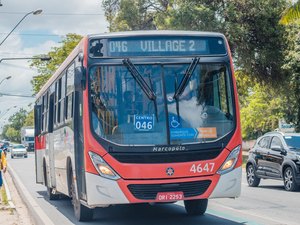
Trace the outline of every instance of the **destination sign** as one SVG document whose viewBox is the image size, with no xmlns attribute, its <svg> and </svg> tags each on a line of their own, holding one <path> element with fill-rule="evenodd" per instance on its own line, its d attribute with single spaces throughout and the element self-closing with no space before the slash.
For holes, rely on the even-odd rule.
<svg viewBox="0 0 300 225">
<path fill-rule="evenodd" d="M 226 51 L 225 44 L 223 39 L 219 37 L 181 37 L 183 36 L 175 37 L 164 37 L 166 36 L 158 37 L 147 37 L 131 38 L 133 37 L 125 38 L 115 38 L 98 40 L 102 43 L 101 46 L 102 57 L 115 57 L 138 56 L 169 56 L 192 55 L 225 55 Z"/>
</svg>

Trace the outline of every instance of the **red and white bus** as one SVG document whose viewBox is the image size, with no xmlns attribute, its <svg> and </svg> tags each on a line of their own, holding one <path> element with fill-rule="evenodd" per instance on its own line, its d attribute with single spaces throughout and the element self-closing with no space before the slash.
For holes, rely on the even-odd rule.
<svg viewBox="0 0 300 225">
<path fill-rule="evenodd" d="M 81 221 L 90 220 L 93 216 L 93 208 L 119 204 L 174 202 L 183 200 L 187 213 L 192 215 L 205 213 L 209 198 L 234 198 L 240 196 L 242 164 L 240 117 L 232 60 L 228 44 L 224 36 L 218 33 L 171 31 L 144 31 L 136 32 L 108 33 L 88 36 L 83 39 L 38 93 L 35 106 L 35 132 L 36 182 L 45 184 L 50 199 L 57 199 L 60 194 L 71 196 L 76 218 Z"/>
</svg>

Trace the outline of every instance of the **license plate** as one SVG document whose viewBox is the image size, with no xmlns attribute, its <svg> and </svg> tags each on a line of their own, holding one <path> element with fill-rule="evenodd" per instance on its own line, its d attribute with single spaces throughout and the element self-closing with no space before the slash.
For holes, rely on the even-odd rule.
<svg viewBox="0 0 300 225">
<path fill-rule="evenodd" d="M 176 201 L 181 200 L 185 197 L 184 196 L 183 192 L 159 192 L 156 197 L 156 200 L 161 201 Z"/>
</svg>

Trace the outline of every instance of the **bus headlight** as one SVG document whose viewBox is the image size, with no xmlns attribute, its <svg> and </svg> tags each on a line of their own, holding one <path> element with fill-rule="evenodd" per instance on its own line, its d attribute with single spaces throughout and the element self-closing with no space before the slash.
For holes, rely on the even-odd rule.
<svg viewBox="0 0 300 225">
<path fill-rule="evenodd" d="M 109 179 L 116 180 L 120 178 L 120 176 L 104 161 L 99 155 L 94 153 L 90 151 L 89 150 L 89 155 L 91 159 L 94 166 L 98 172 L 101 176 Z"/>
<path fill-rule="evenodd" d="M 238 159 L 240 153 L 241 147 L 242 146 L 238 146 L 234 149 L 233 149 L 231 153 L 230 153 L 225 161 L 217 172 L 219 174 L 224 174 L 230 172 L 234 167 Z"/>
</svg>

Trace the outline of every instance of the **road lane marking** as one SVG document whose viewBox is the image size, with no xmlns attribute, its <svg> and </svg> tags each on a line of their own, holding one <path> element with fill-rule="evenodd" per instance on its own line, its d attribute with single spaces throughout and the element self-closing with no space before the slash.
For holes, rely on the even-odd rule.
<svg viewBox="0 0 300 225">
<path fill-rule="evenodd" d="M 255 218 L 256 217 L 261 219 L 265 221 L 269 221 L 274 223 L 275 224 L 288 225 L 292 225 L 292 224 L 281 221 L 276 219 L 277 220 L 270 219 L 272 218 L 268 218 L 258 215 L 258 214 L 247 211 L 237 209 L 227 206 L 225 206 L 219 203 L 215 202 L 211 202 L 211 204 L 214 204 L 218 206 L 219 207 L 229 210 L 236 211 L 236 212 L 251 216 Z"/>
<path fill-rule="evenodd" d="M 250 225 L 263 225 L 261 224 L 260 224 L 254 221 L 251 221 L 248 219 L 235 216 L 233 216 L 229 214 L 222 212 L 210 209 L 207 210 L 207 211 L 209 214 L 229 220 L 243 224 Z"/>
<path fill-rule="evenodd" d="M 249 219 L 236 216 L 216 210 L 210 209 L 208 208 L 206 212 L 207 213 L 211 215 L 225 219 L 230 220 L 234 222 L 235 222 L 247 225 L 264 225 L 259 223 L 258 223 L 254 221 L 249 220 Z M 184 201 L 182 201 L 175 203 L 177 204 L 183 207 L 184 207 L 183 202 Z M 220 205 L 217 203 L 213 202 L 209 201 L 209 205 L 212 204 Z M 230 209 L 231 210 L 235 210 L 232 208 L 221 205 L 224 208 Z"/>
</svg>

